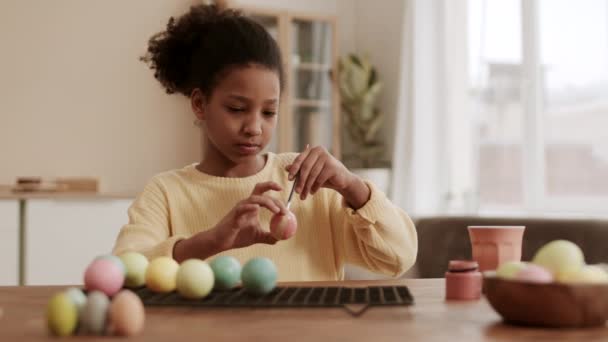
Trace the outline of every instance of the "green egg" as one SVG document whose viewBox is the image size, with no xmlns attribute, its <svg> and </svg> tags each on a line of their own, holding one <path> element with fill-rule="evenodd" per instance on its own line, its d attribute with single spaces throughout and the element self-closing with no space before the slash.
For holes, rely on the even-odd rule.
<svg viewBox="0 0 608 342">
<path fill-rule="evenodd" d="M 58 293 L 52 297 L 47 306 L 47 325 L 52 334 L 59 336 L 68 336 L 73 334 L 77 326 L 78 320 L 78 309 L 66 293 Z"/>
<path fill-rule="evenodd" d="M 214 274 L 215 280 L 215 289 L 225 290 L 233 288 L 238 285 L 241 279 L 241 266 L 238 260 L 231 256 L 219 256 L 213 260 L 210 264 Z"/>
<path fill-rule="evenodd" d="M 131 288 L 141 287 L 141 286 L 145 285 L 145 275 L 149 262 L 147 258 L 143 255 L 139 253 L 135 252 L 128 252 L 120 255 L 120 259 L 124 264 L 127 270 L 125 281 L 125 286 Z"/>
<path fill-rule="evenodd" d="M 262 257 L 258 257 L 250 260 L 243 267 L 241 275 L 243 285 L 248 292 L 257 295 L 263 295 L 271 292 L 275 288 L 277 279 L 277 271 L 275 265 L 270 259 Z"/>
<path fill-rule="evenodd" d="M 103 255 L 95 258 L 95 260 L 100 259 L 105 259 L 109 260 L 117 265 L 122 271 L 125 276 L 127 275 L 127 269 L 125 266 L 125 265 L 122 260 L 118 257 L 114 255 Z"/>
</svg>

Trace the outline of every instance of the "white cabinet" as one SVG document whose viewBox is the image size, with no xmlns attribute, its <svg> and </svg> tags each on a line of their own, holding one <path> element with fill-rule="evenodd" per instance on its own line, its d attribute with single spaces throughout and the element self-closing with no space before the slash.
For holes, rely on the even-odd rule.
<svg viewBox="0 0 608 342">
<path fill-rule="evenodd" d="M 97 256 L 111 253 L 115 240 L 122 226 L 128 222 L 128 207 L 132 204 L 132 199 L 31 199 L 27 201 L 26 212 L 25 237 L 25 285 L 82 285 L 84 272 L 88 264 Z"/>
<path fill-rule="evenodd" d="M 19 259 L 19 200 L 0 200 L 0 286 L 13 286 L 18 285 Z"/>
</svg>

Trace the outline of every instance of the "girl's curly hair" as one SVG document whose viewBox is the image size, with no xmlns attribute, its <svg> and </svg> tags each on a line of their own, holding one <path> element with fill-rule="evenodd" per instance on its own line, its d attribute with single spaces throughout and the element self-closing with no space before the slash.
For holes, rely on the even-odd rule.
<svg viewBox="0 0 608 342">
<path fill-rule="evenodd" d="M 154 76 L 162 85 L 168 94 L 180 93 L 188 97 L 195 88 L 201 89 L 205 96 L 210 96 L 221 76 L 231 69 L 256 64 L 277 72 L 282 87 L 284 76 L 280 50 L 276 42 L 263 26 L 234 9 L 228 9 L 215 5 L 199 5 L 190 7 L 189 11 L 177 19 L 170 17 L 165 30 L 155 34 L 149 40 L 147 52 L 140 59 L 149 65 L 154 72 Z"/>
</svg>

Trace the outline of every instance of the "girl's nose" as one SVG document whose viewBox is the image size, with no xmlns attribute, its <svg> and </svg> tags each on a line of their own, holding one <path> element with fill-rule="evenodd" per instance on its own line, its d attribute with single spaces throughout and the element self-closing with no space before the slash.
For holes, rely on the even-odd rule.
<svg viewBox="0 0 608 342">
<path fill-rule="evenodd" d="M 254 136 L 261 135 L 262 133 L 262 124 L 261 126 L 262 121 L 259 115 L 255 114 L 251 114 L 247 119 L 244 124 L 243 130 L 246 135 L 249 136 Z"/>
</svg>

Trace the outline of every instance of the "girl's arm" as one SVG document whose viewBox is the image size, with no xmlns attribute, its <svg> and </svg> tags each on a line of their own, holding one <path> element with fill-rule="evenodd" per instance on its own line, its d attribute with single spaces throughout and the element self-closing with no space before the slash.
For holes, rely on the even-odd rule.
<svg viewBox="0 0 608 342">
<path fill-rule="evenodd" d="M 163 256 L 167 256 L 172 257 L 175 244 L 179 241 L 185 240 L 187 236 L 173 235 L 170 228 L 170 219 L 169 215 L 168 202 L 161 184 L 157 179 L 152 179 L 145 187 L 143 191 L 138 195 L 128 210 L 128 223 L 122 227 L 116 240 L 112 253 L 118 255 L 128 251 L 135 251 L 143 254 L 150 260 L 156 257 Z"/>
<path fill-rule="evenodd" d="M 129 251 L 135 251 L 144 254 L 149 260 L 161 256 L 169 256 L 179 262 L 191 258 L 206 259 L 214 255 L 229 249 L 245 247 L 257 243 L 274 244 L 278 241 L 268 232 L 262 229 L 259 220 L 259 210 L 264 207 L 275 214 L 281 212 L 286 213 L 286 209 L 282 201 L 263 195 L 270 190 L 281 191 L 281 186 L 273 182 L 261 183 L 257 184 L 250 196 L 236 204 L 234 208 L 216 225 L 208 229 L 204 229 L 190 237 L 172 234 L 167 198 L 162 186 L 158 180 L 153 180 L 136 199 L 129 209 L 129 223 L 122 228 L 118 236 L 112 253 L 116 255 Z"/>
<path fill-rule="evenodd" d="M 370 182 L 366 182 L 352 173 L 323 147 L 319 146 L 312 148 L 307 148 L 293 159 L 292 163 L 285 168 L 291 180 L 298 176 L 296 191 L 304 201 L 309 194 L 313 195 L 323 187 L 323 199 L 328 207 L 335 247 L 337 251 L 338 265 L 350 263 L 362 266 L 376 272 L 397 276 L 403 273 L 413 265 L 417 252 L 417 235 L 414 224 L 405 212 L 396 206 Z"/>
<path fill-rule="evenodd" d="M 406 272 L 415 263 L 418 246 L 415 225 L 407 214 L 401 209 L 393 204 L 385 195 L 370 182 L 365 182 L 359 179 L 358 182 L 363 182 L 369 190 L 369 200 L 356 210 L 349 204 L 352 200 L 335 191 L 326 191 L 325 195 L 329 203 L 329 212 L 332 231 L 339 265 L 348 263 L 363 267 L 375 272 L 397 277 Z"/>
</svg>

